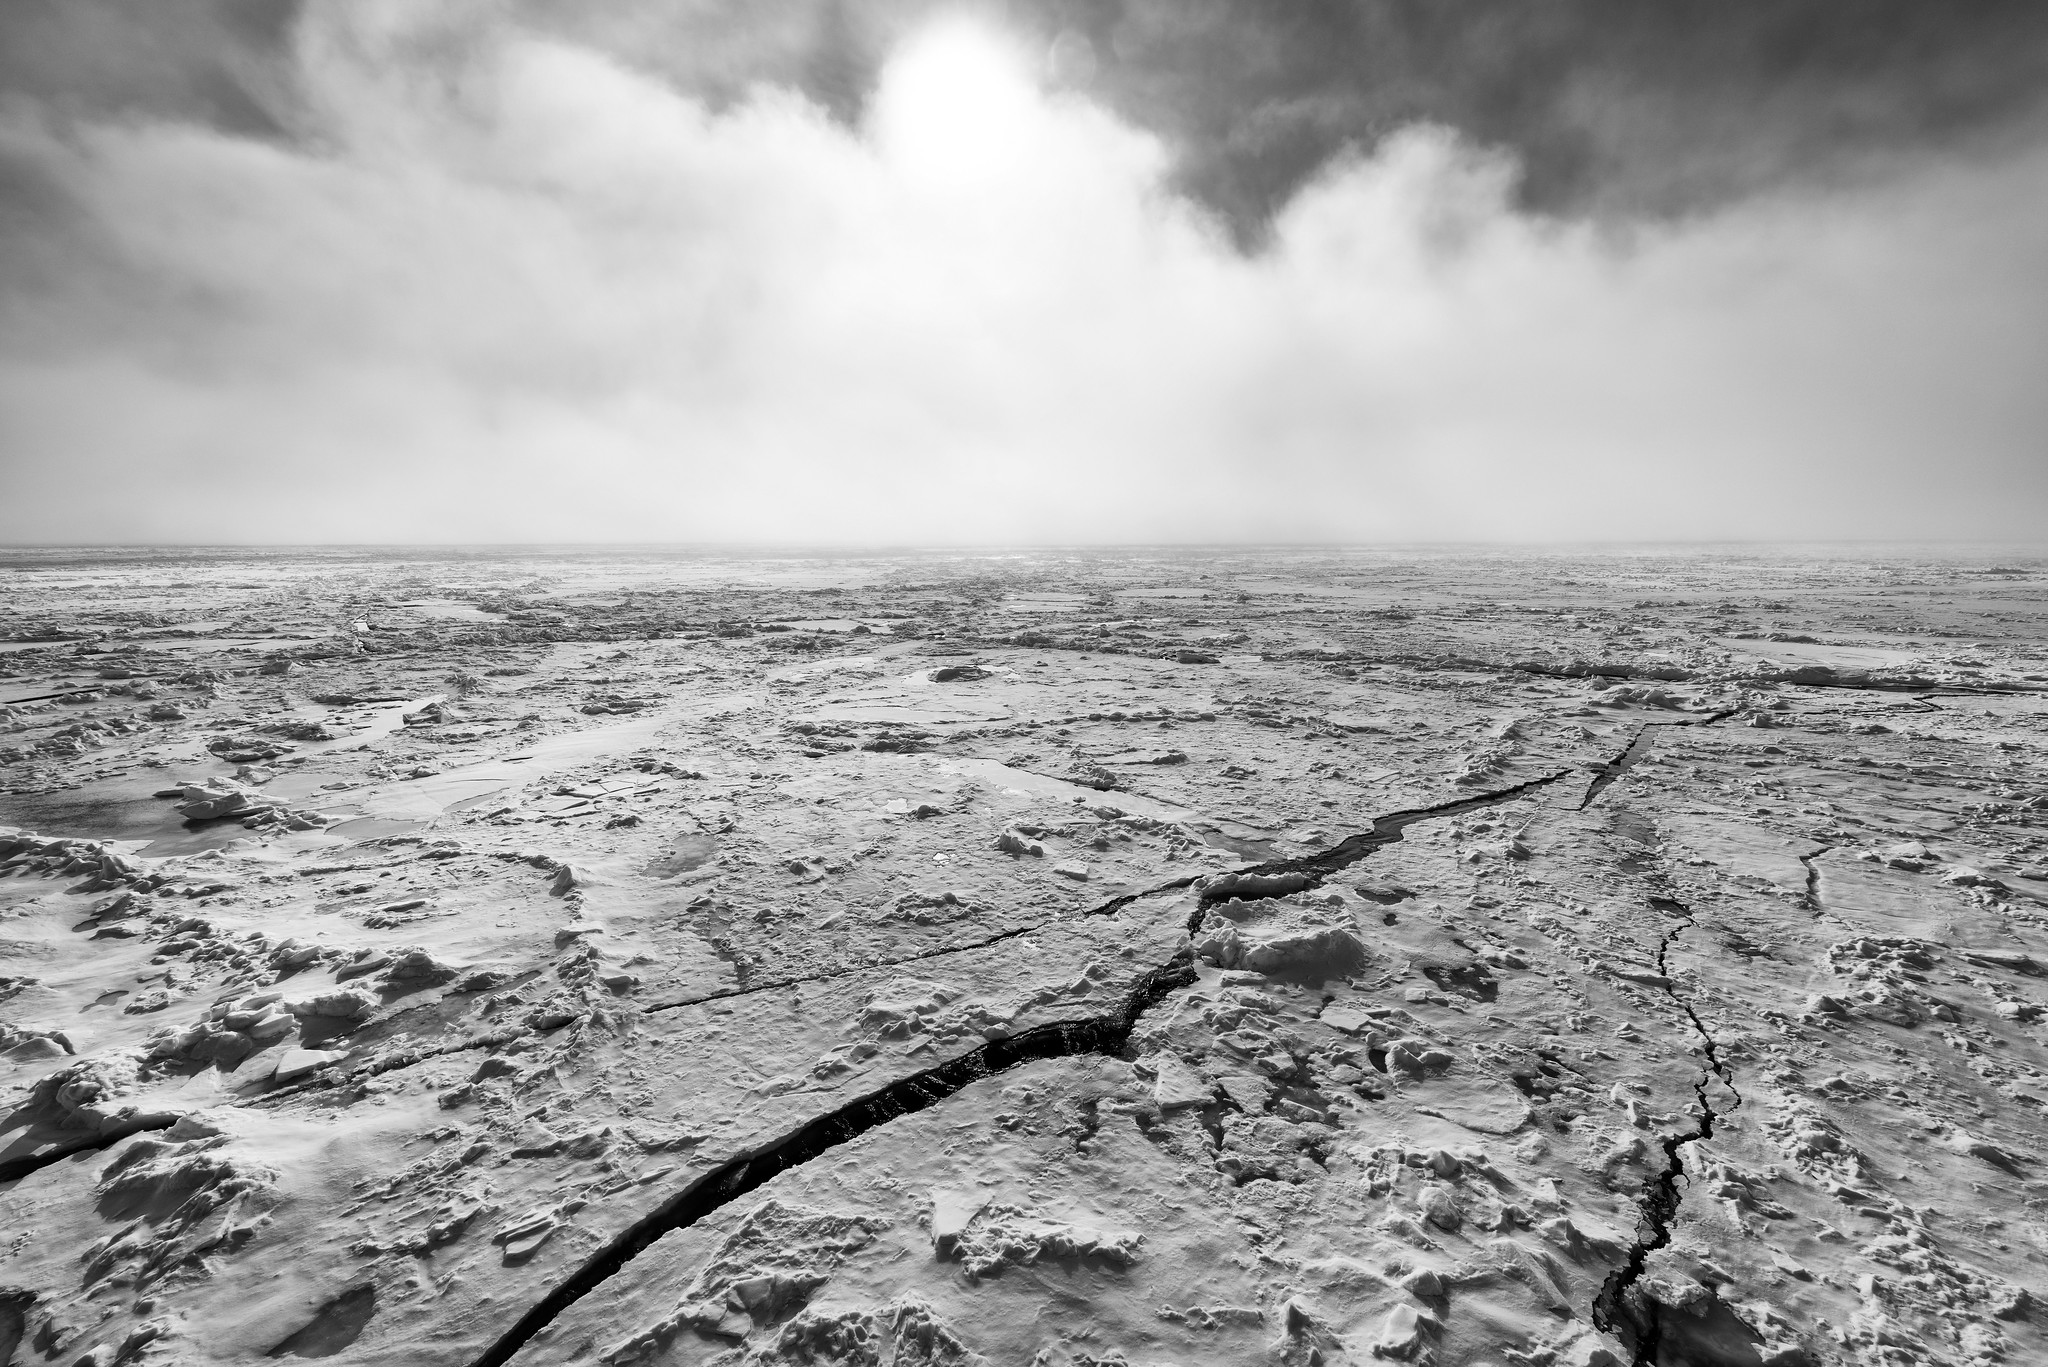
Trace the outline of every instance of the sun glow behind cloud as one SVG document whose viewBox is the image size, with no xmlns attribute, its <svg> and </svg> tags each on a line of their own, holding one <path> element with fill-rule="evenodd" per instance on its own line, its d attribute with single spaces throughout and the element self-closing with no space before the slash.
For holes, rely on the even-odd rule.
<svg viewBox="0 0 2048 1367">
<path fill-rule="evenodd" d="M 388 5 L 315 8 L 298 40 L 320 136 L 294 151 L 173 124 L 95 125 L 64 138 L 20 114 L 0 122 L 7 149 L 44 167 L 86 213 L 93 232 L 51 247 L 44 280 L 0 316 L 0 454 L 15 477 L 0 534 L 11 539 L 542 539 L 880 541 L 2026 534 L 2043 504 L 2044 342 L 2036 296 L 2048 262 L 2044 160 L 1957 166 L 1854 196 L 1777 197 L 1620 244 L 1510 212 L 1510 166 L 1425 127 L 1330 172 L 1286 211 L 1269 252 L 1247 259 L 1211 220 L 1166 190 L 1161 145 L 1080 98 L 1040 88 L 1038 54 L 978 20 L 945 17 L 901 44 L 857 130 L 772 86 L 718 113 L 585 47 Z"/>
<path fill-rule="evenodd" d="M 869 132 L 881 155 L 911 181 L 957 197 L 997 196 L 1028 159 L 1047 151 L 1039 94 L 1027 75 L 1025 54 L 983 23 L 957 16 L 931 25 L 913 37 L 892 61 L 869 118 Z"/>
</svg>

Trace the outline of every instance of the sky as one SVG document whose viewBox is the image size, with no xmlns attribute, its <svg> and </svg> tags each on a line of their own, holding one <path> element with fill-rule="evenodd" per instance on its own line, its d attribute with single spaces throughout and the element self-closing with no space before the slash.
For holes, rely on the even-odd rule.
<svg viewBox="0 0 2048 1367">
<path fill-rule="evenodd" d="M 826 545 L 1823 539 L 2048 540 L 2048 9 L 2035 0 L 961 0 L 0 0 L 0 542 L 657 542 Z"/>
</svg>

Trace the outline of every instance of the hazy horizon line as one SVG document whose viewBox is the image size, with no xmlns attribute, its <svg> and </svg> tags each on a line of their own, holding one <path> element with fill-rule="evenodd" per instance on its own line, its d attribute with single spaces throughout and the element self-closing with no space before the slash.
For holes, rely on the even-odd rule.
<svg viewBox="0 0 2048 1367">
<path fill-rule="evenodd" d="M 1241 541 L 1078 541 L 1008 542 L 991 541 L 871 543 L 812 541 L 414 541 L 260 542 L 256 541 L 0 542 L 0 553 L 66 551 L 91 552 L 138 551 L 394 551 L 398 550 L 604 552 L 652 550 L 710 554 L 845 554 L 888 555 L 968 551 L 997 552 L 1177 550 L 1280 551 L 1300 550 L 1490 548 L 1534 550 L 1603 547 L 1703 548 L 1708 547 L 1847 547 L 2004 548 L 2048 554 L 2048 539 L 1914 537 L 1816 538 L 1703 537 L 1699 538 L 1614 538 Z"/>
</svg>

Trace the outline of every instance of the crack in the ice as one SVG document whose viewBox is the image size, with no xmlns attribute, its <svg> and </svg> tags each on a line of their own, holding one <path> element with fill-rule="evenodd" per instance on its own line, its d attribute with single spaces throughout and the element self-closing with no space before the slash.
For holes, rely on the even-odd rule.
<svg viewBox="0 0 2048 1367">
<path fill-rule="evenodd" d="M 84 693 L 98 692 L 109 686 L 106 682 L 98 682 L 76 688 L 12 699 L 0 700 L 0 707 L 7 707 L 42 701 L 46 701 L 76 697 Z M 140 682 L 150 680 L 154 676 L 141 676 L 137 675 L 123 682 Z"/>
<path fill-rule="evenodd" d="M 1169 993 L 1197 980 L 1185 949 L 1163 967 L 1146 972 L 1114 1011 L 1075 1020 L 1050 1022 L 989 1042 L 967 1053 L 884 1086 L 775 1139 L 742 1152 L 702 1174 L 622 1232 L 543 1298 L 475 1359 L 474 1367 L 500 1367 L 569 1307 L 621 1270 L 628 1262 L 665 1235 L 688 1228 L 775 1177 L 896 1118 L 927 1109 L 974 1082 L 1030 1061 L 1094 1054 L 1115 1057 L 1123 1053 L 1139 1017 Z"/>
<path fill-rule="evenodd" d="M 1805 871 L 1805 885 L 1803 895 L 1803 906 L 1817 917 L 1825 915 L 1825 907 L 1820 895 L 1821 874 L 1815 860 L 1836 847 L 1831 845 L 1825 845 L 1798 858 Z"/>
<path fill-rule="evenodd" d="M 1578 807 L 1580 811 L 1587 810 L 1604 790 L 1647 756 L 1654 743 L 1654 730 L 1672 726 L 1697 727 L 1711 726 L 1738 714 L 1740 709 L 1721 709 L 1704 717 L 1661 722 L 1645 722 L 1617 756 L 1604 764 L 1596 773 Z"/>
<path fill-rule="evenodd" d="M 310 1091 L 358 1083 L 370 1078 L 416 1066 L 433 1059 L 458 1053 L 498 1047 L 524 1037 L 530 1032 L 520 1028 L 496 1031 L 416 1051 L 404 1051 L 370 1061 L 360 1068 L 335 1075 L 317 1074 L 300 1082 L 285 1084 L 250 1100 L 251 1105 L 267 1104 Z"/>
<path fill-rule="evenodd" d="M 105 1149 L 137 1133 L 170 1128 L 181 1117 L 174 1115 L 152 1115 L 118 1123 L 91 1136 L 74 1139 L 51 1149 L 0 1161 L 0 1183 L 13 1182 L 53 1164 L 82 1153 Z"/>
<path fill-rule="evenodd" d="M 939 947 L 896 958 L 871 961 L 843 969 L 735 986 L 694 997 L 651 1004 L 642 1009 L 644 1015 L 814 983 L 831 981 L 954 954 L 973 951 L 1069 923 L 1072 918 L 1052 918 L 999 932 L 971 942 Z M 1159 893 L 1186 888 L 1205 874 L 1189 874 L 1113 898 L 1076 914 L 1080 917 L 1112 916 L 1131 903 Z"/>
<path fill-rule="evenodd" d="M 1761 676 L 1758 681 L 1778 683 L 1795 687 L 1847 691 L 1865 691 L 1887 693 L 1905 692 L 1933 696 L 2026 695 L 2046 691 L 2040 687 L 1984 685 L 1940 684 L 1930 691 L 1928 679 L 1871 680 L 1864 682 Z"/>
<path fill-rule="evenodd" d="M 1226 878 L 1303 876 L 1318 881 L 1355 864 L 1379 848 L 1400 841 L 1406 828 L 1426 821 L 1442 819 L 1509 802 L 1571 776 L 1572 770 L 1563 769 L 1506 788 L 1472 795 L 1423 808 L 1406 809 L 1375 818 L 1371 830 L 1354 834 L 1330 849 L 1320 853 L 1254 865 L 1221 875 Z M 1302 888 L 1313 887 L 1316 882 L 1304 882 Z"/>
<path fill-rule="evenodd" d="M 1617 757 L 1606 763 L 1596 772 L 1578 806 L 1579 811 L 1586 811 L 1603 791 L 1622 776 L 1625 772 L 1646 757 L 1654 743 L 1652 725 L 1645 723 Z"/>
<path fill-rule="evenodd" d="M 1116 1011 L 1076 1020 L 1050 1022 L 990 1041 L 966 1053 L 873 1091 L 772 1141 L 748 1149 L 699 1176 L 619 1234 L 537 1303 L 477 1358 L 472 1367 L 501 1367 L 578 1300 L 589 1294 L 664 1235 L 687 1228 L 787 1171 L 894 1119 L 929 1108 L 976 1081 L 1030 1061 L 1093 1054 L 1121 1056 L 1141 1015 L 1176 989 L 1198 981 L 1188 947 L 1183 945 L 1170 961 L 1142 975 Z M 1317 854 L 1255 866 L 1223 877 L 1302 878 L 1296 887 L 1308 887 L 1401 839 L 1409 826 L 1511 801 L 1568 777 L 1572 770 L 1561 770 L 1511 787 L 1375 818 L 1372 828 Z M 1098 911 L 1117 909 L 1147 894 L 1141 891 L 1114 899 Z M 1199 904 L 1190 915 L 1189 932 L 1197 928 L 1205 909 Z"/>
<path fill-rule="evenodd" d="M 1749 675 L 1723 676 L 1739 683 L 1773 683 L 1805 688 L 1884 692 L 1926 692 L 1930 690 L 1956 694 L 2026 694 L 2044 690 L 2024 685 L 1975 685 L 1959 683 L 1941 683 L 1925 678 L 1891 678 L 1862 673 L 1862 678 L 1834 678 L 1802 677 L 1801 669 Z M 1522 661 L 1505 667 L 1544 677 L 1578 680 L 1599 679 L 1614 681 L 1684 682 L 1661 669 L 1632 669 L 1625 666 L 1609 665 L 1591 669 L 1551 666 L 1532 661 Z M 1712 682 L 1711 676 L 1693 676 L 1692 683 Z"/>
<path fill-rule="evenodd" d="M 1595 1326 L 1621 1336 L 1632 1352 L 1632 1367 L 1654 1367 L 1662 1337 L 1662 1307 L 1656 1302 L 1629 1295 L 1646 1270 L 1648 1255 L 1669 1245 L 1682 1198 L 1681 1183 L 1690 1185 L 1681 1151 L 1686 1144 L 1713 1138 L 1716 1120 L 1743 1104 L 1732 1073 L 1719 1055 L 1717 1042 L 1692 1005 L 1675 987 L 1666 958 L 1674 940 L 1697 923 L 1692 909 L 1673 903 L 1683 912 L 1682 923 L 1661 937 L 1656 953 L 1657 974 L 1664 980 L 1663 991 L 1684 1013 L 1700 1039 L 1707 1064 L 1692 1086 L 1701 1112 L 1699 1122 L 1693 1129 L 1665 1136 L 1660 1142 L 1665 1161 L 1640 1204 L 1641 1218 L 1636 1239 L 1623 1265 L 1608 1275 L 1592 1306 Z M 1734 1100 L 1726 1111 L 1717 1111 L 1708 1092 L 1717 1079 Z"/>
<path fill-rule="evenodd" d="M 1078 913 L 1078 917 L 1111 916 L 1134 902 L 1158 894 L 1187 888 L 1204 876 L 1225 879 L 1296 874 L 1318 881 L 1366 857 L 1375 849 L 1398 840 L 1406 826 L 1508 802 L 1570 775 L 1570 770 L 1563 770 L 1505 789 L 1470 796 L 1425 808 L 1407 809 L 1374 819 L 1372 830 L 1355 835 L 1321 853 L 1204 874 L 1187 874 L 1118 896 Z M 987 947 L 1068 923 L 1072 918 L 1053 918 L 1002 931 L 972 942 L 940 947 L 893 959 L 873 961 L 843 969 L 735 986 L 690 998 L 652 1004 L 642 1009 L 648 1014 L 847 977 Z M 1190 933 L 1199 923 L 1199 910 L 1190 924 Z M 1302 890 L 1315 885 L 1315 881 L 1303 881 Z"/>
</svg>

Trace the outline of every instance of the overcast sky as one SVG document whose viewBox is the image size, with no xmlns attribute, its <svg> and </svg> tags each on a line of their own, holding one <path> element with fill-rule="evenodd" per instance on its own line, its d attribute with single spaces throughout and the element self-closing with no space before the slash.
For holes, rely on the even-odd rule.
<svg viewBox="0 0 2048 1367">
<path fill-rule="evenodd" d="M 2048 5 L 2036 0 L 1037 0 L 956 4 L 903 0 L 0 0 L 0 541 L 661 541 L 858 543 L 2048 537 Z"/>
</svg>

